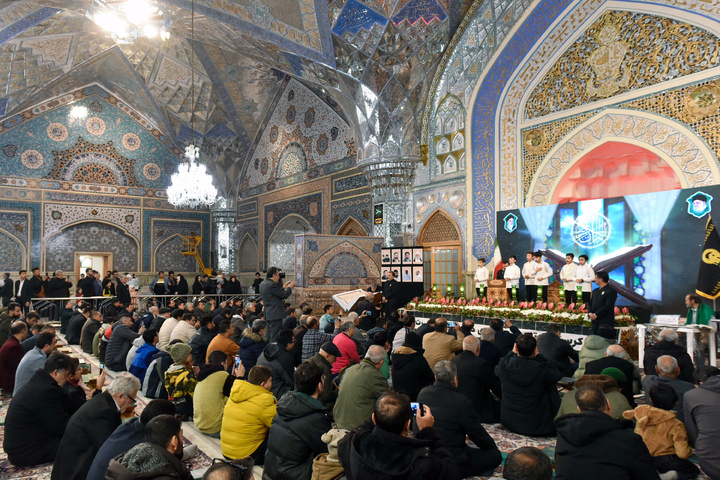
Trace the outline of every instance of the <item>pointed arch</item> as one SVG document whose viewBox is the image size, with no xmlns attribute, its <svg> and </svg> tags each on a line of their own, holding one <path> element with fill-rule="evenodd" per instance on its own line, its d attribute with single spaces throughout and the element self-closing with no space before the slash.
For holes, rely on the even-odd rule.
<svg viewBox="0 0 720 480">
<path fill-rule="evenodd" d="M 243 272 L 252 272 L 257 271 L 258 265 L 258 251 L 257 244 L 250 235 L 246 233 L 241 242 L 238 252 L 238 263 L 239 261 L 238 271 Z"/>
<path fill-rule="evenodd" d="M 337 235 L 342 236 L 369 236 L 366 230 L 360 222 L 351 215 L 341 226 L 337 231 Z"/>
<path fill-rule="evenodd" d="M 4 229 L 0 228 L 0 247 L 2 247 L 3 254 L 0 263 L 0 268 L 7 271 L 16 271 L 26 267 L 27 263 L 27 251 L 24 245 L 13 235 Z"/>
<path fill-rule="evenodd" d="M 182 255 L 184 238 L 181 234 L 175 233 L 159 243 L 153 252 L 152 259 L 152 271 L 166 270 L 164 271 L 172 270 L 185 273 L 198 271 L 199 267 L 194 256 Z"/>
<path fill-rule="evenodd" d="M 418 244 L 423 246 L 427 245 L 438 244 L 461 243 L 461 237 L 460 231 L 456 223 L 451 217 L 441 210 L 438 210 L 429 217 L 421 229 L 418 238 Z"/>
</svg>

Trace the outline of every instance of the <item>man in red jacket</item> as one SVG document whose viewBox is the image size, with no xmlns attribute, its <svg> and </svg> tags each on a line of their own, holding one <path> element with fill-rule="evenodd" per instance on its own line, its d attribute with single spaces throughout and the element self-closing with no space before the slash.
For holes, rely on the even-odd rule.
<svg viewBox="0 0 720 480">
<path fill-rule="evenodd" d="M 24 350 L 21 344 L 27 337 L 28 329 L 26 324 L 21 321 L 14 322 L 10 329 L 10 336 L 0 349 L 0 387 L 6 397 L 11 397 L 14 389 L 16 371 L 18 366 L 24 355 Z"/>
<path fill-rule="evenodd" d="M 357 345 L 352 338 L 355 332 L 354 321 L 348 320 L 342 324 L 340 330 L 342 332 L 334 337 L 333 342 L 341 352 L 341 356 L 333 363 L 332 370 L 332 374 L 336 376 L 342 369 L 351 365 L 351 360 L 355 362 L 354 364 L 358 364 L 361 362 L 357 349 Z"/>
</svg>

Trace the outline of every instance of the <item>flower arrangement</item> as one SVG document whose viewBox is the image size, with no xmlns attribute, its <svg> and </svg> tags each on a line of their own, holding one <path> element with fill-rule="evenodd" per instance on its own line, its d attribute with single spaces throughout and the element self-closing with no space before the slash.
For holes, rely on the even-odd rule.
<svg viewBox="0 0 720 480">
<path fill-rule="evenodd" d="M 590 326 L 591 322 L 586 306 L 582 304 L 577 305 L 573 303 L 567 305 L 563 303 L 558 304 L 542 302 L 493 301 L 486 298 L 481 299 L 477 298 L 469 301 L 463 298 L 441 298 L 425 297 L 421 299 L 417 297 L 407 304 L 406 309 L 425 313 L 448 314 L 454 314 L 469 317 L 494 317 L 546 322 L 570 325 Z M 627 308 L 615 307 L 615 319 L 617 326 L 633 326 L 638 318 L 630 314 Z"/>
</svg>

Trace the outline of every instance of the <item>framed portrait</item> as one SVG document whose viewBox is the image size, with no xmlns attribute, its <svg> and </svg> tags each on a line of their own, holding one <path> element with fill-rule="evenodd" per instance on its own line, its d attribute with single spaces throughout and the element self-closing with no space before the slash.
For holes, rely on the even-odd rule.
<svg viewBox="0 0 720 480">
<path fill-rule="evenodd" d="M 424 276 L 423 267 L 421 266 L 415 266 L 413 267 L 412 268 L 412 278 L 414 283 L 420 283 L 424 282 Z"/>
<path fill-rule="evenodd" d="M 410 266 L 403 266 L 401 270 L 402 283 L 403 282 L 411 282 L 413 281 L 412 274 L 412 269 L 414 269 Z"/>
<path fill-rule="evenodd" d="M 396 265 L 400 265 L 401 261 L 402 249 L 392 249 L 392 253 L 391 264 Z"/>
<path fill-rule="evenodd" d="M 423 265 L 423 249 L 421 248 L 413 248 L 413 253 L 412 258 L 413 256 L 413 262 L 412 260 L 413 265 Z"/>
<path fill-rule="evenodd" d="M 403 265 L 407 265 L 412 264 L 412 249 L 403 249 L 402 252 L 402 263 Z"/>
<path fill-rule="evenodd" d="M 384 265 L 390 265 L 391 263 L 391 258 L 392 250 L 383 248 L 382 250 L 381 248 L 381 264 Z"/>
<path fill-rule="evenodd" d="M 386 282 L 389 278 L 389 268 L 387 268 L 383 267 L 381 271 L 381 280 L 382 282 Z"/>
</svg>

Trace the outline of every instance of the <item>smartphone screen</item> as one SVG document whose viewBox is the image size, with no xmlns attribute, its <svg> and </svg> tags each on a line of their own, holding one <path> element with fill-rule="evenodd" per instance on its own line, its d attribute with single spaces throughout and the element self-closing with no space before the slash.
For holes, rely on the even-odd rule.
<svg viewBox="0 0 720 480">
<path fill-rule="evenodd" d="M 236 369 L 240 367 L 241 361 L 241 359 L 239 355 L 237 356 L 235 356 L 235 367 Z"/>
<path fill-rule="evenodd" d="M 101 373 L 102 373 L 104 369 L 105 368 L 103 363 L 101 363 L 99 367 L 100 374 Z"/>
<path fill-rule="evenodd" d="M 455 326 L 455 322 L 449 322 L 447 323 L 448 327 L 450 327 L 454 328 Z"/>
<path fill-rule="evenodd" d="M 420 405 L 418 402 L 411 402 L 411 407 L 413 414 L 413 416 L 417 416 L 417 412 Z"/>
</svg>

